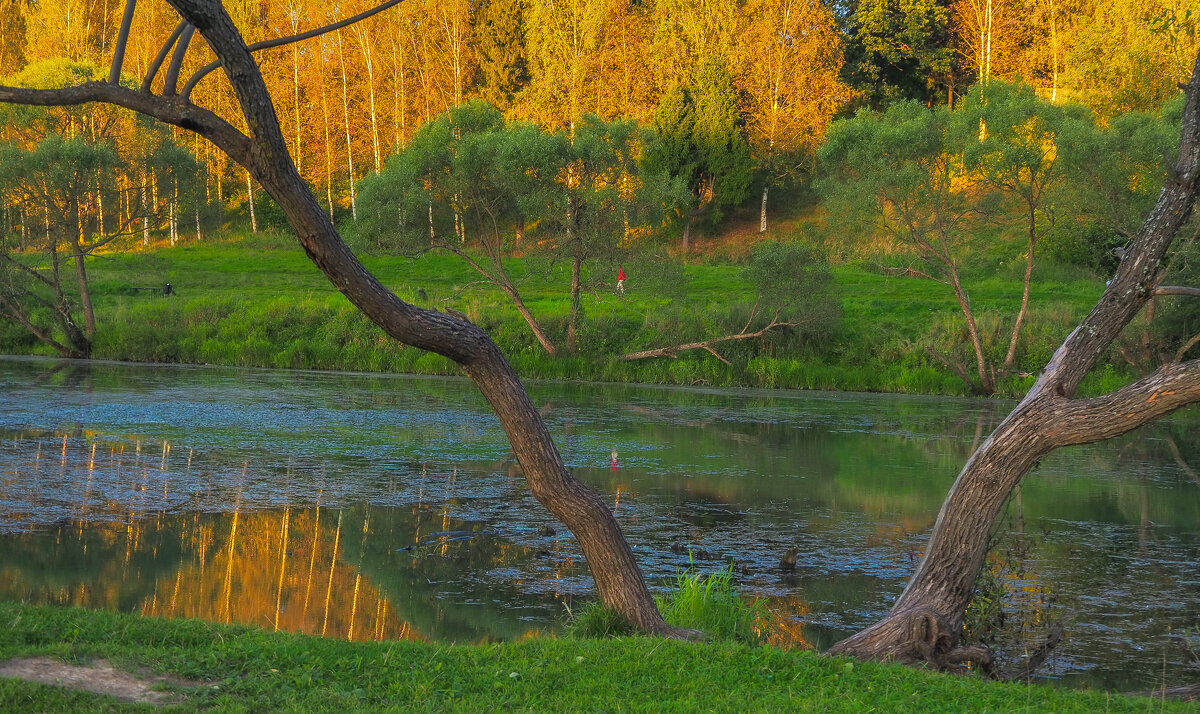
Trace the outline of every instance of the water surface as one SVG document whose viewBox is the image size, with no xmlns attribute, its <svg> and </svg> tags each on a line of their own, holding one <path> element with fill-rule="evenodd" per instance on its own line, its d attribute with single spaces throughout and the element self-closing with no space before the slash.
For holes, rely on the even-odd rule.
<svg viewBox="0 0 1200 714">
<path fill-rule="evenodd" d="M 0 359 L 0 597 L 168 616 L 198 617 L 354 639 L 495 640 L 560 631 L 568 613 L 592 597 L 589 572 L 569 534 L 531 497 L 495 418 L 470 382 L 458 379 Z M 581 384 L 532 384 L 531 389 L 570 468 L 608 499 L 656 590 L 688 564 L 711 573 L 733 559 L 743 594 L 765 598 L 777 615 L 770 640 L 792 647 L 825 647 L 878 618 L 904 587 L 956 471 L 1012 404 L 998 401 L 810 392 L 740 391 Z M 1005 595 L 1006 634 L 996 644 L 1012 656 L 1036 644 L 1052 620 L 1065 621 L 1068 639 L 1045 674 L 1062 681 L 1116 689 L 1146 688 L 1161 680 L 1196 681 L 1184 644 L 1200 645 L 1200 439 L 1194 410 L 1113 441 L 1061 451 L 1043 460 L 1007 509 L 989 572 Z M 796 572 L 780 572 L 780 557 L 790 548 L 797 552 Z"/>
</svg>

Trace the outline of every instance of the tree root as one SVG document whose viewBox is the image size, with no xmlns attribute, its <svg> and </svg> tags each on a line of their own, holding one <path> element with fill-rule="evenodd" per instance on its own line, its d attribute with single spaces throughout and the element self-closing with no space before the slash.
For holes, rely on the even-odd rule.
<svg viewBox="0 0 1200 714">
<path fill-rule="evenodd" d="M 960 647 L 957 629 L 945 618 L 931 608 L 919 607 L 889 615 L 875 625 L 833 646 L 824 654 L 896 663 L 942 671 L 963 672 L 969 663 L 988 677 L 1005 681 L 1026 680 L 1043 665 L 1053 651 L 1063 641 L 1064 629 L 1060 623 L 1053 624 L 1047 639 L 1016 670 L 1006 671 L 996 659 L 991 649 L 979 644 Z"/>
<path fill-rule="evenodd" d="M 849 656 L 863 659 L 942 669 L 957 665 L 971 658 L 963 651 L 970 648 L 954 648 L 958 636 L 944 618 L 931 608 L 922 607 L 890 614 L 878 623 L 835 645 L 827 651 L 826 655 Z M 953 651 L 955 661 L 947 660 Z"/>
</svg>

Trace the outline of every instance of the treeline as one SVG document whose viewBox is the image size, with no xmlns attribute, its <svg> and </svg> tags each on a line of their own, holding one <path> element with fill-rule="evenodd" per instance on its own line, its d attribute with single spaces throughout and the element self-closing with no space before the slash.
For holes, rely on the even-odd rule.
<svg viewBox="0 0 1200 714">
<path fill-rule="evenodd" d="M 606 119 L 630 118 L 645 126 L 677 88 L 694 86 L 705 66 L 717 61 L 729 74 L 742 127 L 756 170 L 756 189 L 766 190 L 806 172 L 831 117 L 864 105 L 876 108 L 905 97 L 929 104 L 950 103 L 972 84 L 994 78 L 1023 79 L 1047 99 L 1081 101 L 1104 119 L 1124 111 L 1151 111 L 1178 91 L 1196 51 L 1197 0 L 915 0 L 903 4 L 881 0 L 714 0 L 409 0 L 344 30 L 257 54 L 298 168 L 333 210 L 355 209 L 358 179 L 380 170 L 387 156 L 407 144 L 418 127 L 471 98 L 485 99 L 511 119 L 531 121 L 549 129 L 570 128 L 589 112 Z M 84 67 L 107 68 L 123 4 L 118 0 L 0 0 L 0 77 L 53 58 L 65 58 Z M 296 34 L 370 8 L 369 0 L 332 5 L 304 0 L 229 0 L 224 3 L 249 43 Z M 124 64 L 133 81 L 140 83 L 178 19 L 164 0 L 141 0 Z M 211 147 L 185 139 L 204 170 L 210 194 L 247 194 L 245 177 Z M 228 117 L 233 99 L 217 71 L 191 90 L 196 101 Z M 206 46 L 189 50 L 181 77 L 212 60 Z"/>
</svg>

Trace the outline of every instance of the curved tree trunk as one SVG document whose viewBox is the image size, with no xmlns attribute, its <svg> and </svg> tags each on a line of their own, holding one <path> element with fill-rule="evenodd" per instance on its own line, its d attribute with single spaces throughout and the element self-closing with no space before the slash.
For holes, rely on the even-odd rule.
<svg viewBox="0 0 1200 714">
<path fill-rule="evenodd" d="M 203 135 L 245 167 L 279 204 L 307 255 L 338 290 L 390 335 L 407 344 L 443 355 L 458 363 L 474 381 L 495 410 L 535 497 L 570 529 L 581 545 L 603 604 L 645 632 L 688 638 L 699 633 L 671 628 L 664 623 L 615 518 L 598 496 L 568 472 L 537 410 L 506 359 L 483 330 L 466 319 L 406 303 L 382 285 L 353 255 L 298 173 L 288 153 L 270 97 L 257 66 L 227 13 L 216 0 L 169 0 L 185 19 L 200 31 L 219 60 L 235 92 L 252 136 L 247 136 L 216 115 L 180 97 L 163 97 L 106 83 L 92 83 L 60 90 L 31 90 L 0 86 L 0 101 L 44 105 L 64 105 L 105 100 Z"/>
<path fill-rule="evenodd" d="M 1005 499 L 1039 458 L 1062 446 L 1087 443 L 1117 436 L 1178 408 L 1200 400 L 1200 360 L 1169 364 L 1132 384 L 1102 397 L 1080 401 L 1072 398 L 1082 380 L 1121 331 L 1152 296 L 1163 259 L 1179 228 L 1188 220 L 1195 202 L 1200 169 L 1200 75 L 1194 73 L 1188 85 L 1179 159 L 1150 214 L 1104 294 L 1085 320 L 1067 337 L 1029 393 L 967 462 L 942 506 L 925 554 L 904 592 L 884 619 L 834 646 L 828 653 L 946 667 L 975 655 L 959 646 L 962 617 L 986 554 L 988 539 Z"/>
</svg>

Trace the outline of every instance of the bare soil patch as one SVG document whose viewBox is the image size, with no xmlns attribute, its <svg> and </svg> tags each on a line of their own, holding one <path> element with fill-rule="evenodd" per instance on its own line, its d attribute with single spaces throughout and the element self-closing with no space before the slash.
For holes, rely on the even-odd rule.
<svg viewBox="0 0 1200 714">
<path fill-rule="evenodd" d="M 161 705 L 179 702 L 175 694 L 151 689 L 155 685 L 168 684 L 179 686 L 198 686 L 199 683 L 151 674 L 147 672 L 137 674 L 115 669 L 102 659 L 87 665 L 75 665 L 45 657 L 33 657 L 0 662 L 0 677 L 17 678 L 28 681 L 109 695 L 125 701 Z"/>
</svg>

